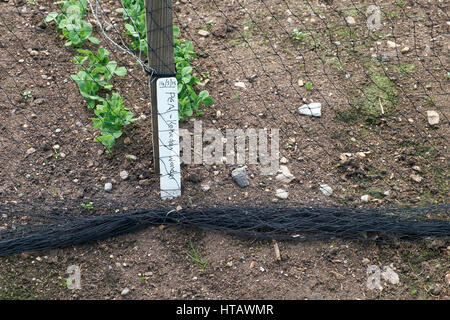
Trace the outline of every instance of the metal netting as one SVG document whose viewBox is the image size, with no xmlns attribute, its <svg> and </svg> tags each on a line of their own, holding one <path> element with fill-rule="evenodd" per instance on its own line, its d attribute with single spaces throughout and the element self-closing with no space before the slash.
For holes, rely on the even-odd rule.
<svg viewBox="0 0 450 320">
<path fill-rule="evenodd" d="M 172 9 L 176 73 L 179 83 L 192 76 L 194 93 L 180 104 L 180 127 L 188 134 L 182 137 L 192 153 L 182 165 L 182 197 L 161 202 L 159 178 L 154 171 L 149 83 L 162 76 L 161 71 L 151 67 L 147 58 L 159 50 L 148 46 L 147 32 L 172 29 L 171 25 L 147 30 L 145 1 L 72 0 L 59 4 L 48 1 L 10 1 L 0 4 L 0 255 L 72 245 L 105 238 L 159 224 L 197 227 L 251 237 L 296 240 L 320 240 L 333 238 L 386 241 L 397 239 L 417 240 L 429 237 L 448 239 L 450 232 L 448 205 L 449 69 L 450 47 L 448 2 L 427 0 L 401 1 L 318 1 L 308 0 L 162 1 L 162 9 Z M 118 105 L 136 120 L 126 122 L 116 138 L 110 126 L 103 132 L 92 118 L 103 117 L 102 110 Z M 96 56 L 101 47 L 111 65 L 97 77 L 84 59 L 89 49 Z M 273 132 L 279 132 L 278 151 L 252 149 L 252 134 L 273 143 Z M 261 171 L 263 157 L 276 158 L 280 171 L 268 175 Z M 81 11 L 81 20 L 72 20 L 70 31 L 58 23 Z M 213 103 L 193 104 L 201 91 L 207 91 Z M 240 186 L 231 172 L 243 166 L 245 185 Z M 244 159 L 229 157 L 225 145 L 245 154 Z M 252 150 L 259 152 L 256 163 L 250 163 Z M 223 150 L 210 149 L 218 144 Z"/>
</svg>

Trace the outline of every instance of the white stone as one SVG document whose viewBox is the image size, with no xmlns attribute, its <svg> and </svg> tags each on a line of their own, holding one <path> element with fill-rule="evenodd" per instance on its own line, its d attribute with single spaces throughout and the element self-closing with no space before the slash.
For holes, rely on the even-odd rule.
<svg viewBox="0 0 450 320">
<path fill-rule="evenodd" d="M 387 43 L 388 47 L 391 48 L 396 48 L 398 46 L 395 42 L 391 41 L 388 40 Z"/>
<path fill-rule="evenodd" d="M 128 288 L 124 288 L 121 293 L 122 296 L 124 296 L 130 293 L 130 289 Z"/>
<path fill-rule="evenodd" d="M 276 176 L 276 180 L 285 183 L 290 183 L 291 181 L 295 179 L 295 177 L 289 170 L 287 166 L 282 165 L 281 164 L 279 172 L 281 173 Z"/>
<path fill-rule="evenodd" d="M 327 196 L 331 196 L 333 192 L 333 190 L 329 185 L 325 184 L 321 184 L 320 186 L 320 190 L 323 194 Z"/>
<path fill-rule="evenodd" d="M 405 47 L 401 49 L 401 53 L 404 54 L 408 53 L 411 49 L 409 47 Z"/>
<path fill-rule="evenodd" d="M 427 112 L 428 122 L 430 125 L 434 125 L 439 124 L 440 119 L 439 115 L 436 111 L 432 110 L 428 110 Z"/>
<path fill-rule="evenodd" d="M 300 114 L 317 117 L 321 117 L 321 107 L 322 107 L 321 103 L 312 103 L 310 104 L 306 104 L 300 107 L 299 107 L 298 111 Z"/>
<path fill-rule="evenodd" d="M 200 30 L 199 29 L 198 34 L 204 37 L 207 37 L 210 33 L 206 30 Z"/>
<path fill-rule="evenodd" d="M 138 158 L 134 155 L 128 154 L 127 156 L 126 154 L 126 159 L 129 160 L 131 160 L 136 161 L 137 159 Z"/>
<path fill-rule="evenodd" d="M 246 89 L 246 86 L 244 82 L 238 82 L 234 83 L 234 86 L 239 87 L 245 89 Z"/>
<path fill-rule="evenodd" d="M 276 197 L 280 198 L 281 199 L 286 199 L 288 198 L 289 194 L 286 190 L 281 189 L 277 189 L 276 192 Z"/>
<path fill-rule="evenodd" d="M 127 179 L 129 175 L 127 171 L 124 170 L 120 172 L 120 177 L 124 180 L 126 180 Z"/>
<path fill-rule="evenodd" d="M 364 195 L 362 196 L 361 197 L 361 201 L 364 202 L 368 202 L 370 199 L 370 195 Z"/>
<path fill-rule="evenodd" d="M 105 183 L 104 188 L 104 190 L 108 192 L 112 190 L 112 183 Z"/>
<path fill-rule="evenodd" d="M 423 179 L 422 177 L 416 174 L 411 174 L 410 177 L 412 180 L 418 183 L 420 183 Z"/>
<path fill-rule="evenodd" d="M 351 16 L 349 16 L 346 18 L 346 22 L 351 25 L 352 25 L 356 24 L 356 20 Z"/>
</svg>

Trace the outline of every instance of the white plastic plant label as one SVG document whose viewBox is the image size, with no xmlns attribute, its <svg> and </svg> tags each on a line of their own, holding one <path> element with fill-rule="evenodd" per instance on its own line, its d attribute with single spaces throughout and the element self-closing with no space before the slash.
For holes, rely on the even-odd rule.
<svg viewBox="0 0 450 320">
<path fill-rule="evenodd" d="M 174 198 L 181 195 L 180 151 L 179 140 L 178 100 L 178 91 L 176 78 L 162 78 L 157 80 L 157 95 L 158 117 L 159 156 L 160 166 L 160 179 L 161 199 L 167 199 Z"/>
</svg>

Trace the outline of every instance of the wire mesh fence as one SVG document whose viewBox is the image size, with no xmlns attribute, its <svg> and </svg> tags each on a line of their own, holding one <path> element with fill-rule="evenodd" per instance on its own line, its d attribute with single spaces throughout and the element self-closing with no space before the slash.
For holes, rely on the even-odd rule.
<svg viewBox="0 0 450 320">
<path fill-rule="evenodd" d="M 448 1 L 311 1 L 289 0 L 245 1 L 161 1 L 162 9 L 172 9 L 173 25 L 159 26 L 173 31 L 175 65 L 152 68 L 149 62 L 160 48 L 148 46 L 145 3 L 141 0 L 103 1 L 10 1 L 0 3 L 0 239 L 0 254 L 71 245 L 124 233 L 155 224 L 188 225 L 254 237 L 300 240 L 336 238 L 353 239 L 421 239 L 427 236 L 449 238 L 450 230 L 448 207 L 448 103 L 450 43 Z M 174 67 L 179 86 L 180 127 L 183 131 L 182 196 L 161 202 L 159 177 L 154 170 L 150 84 L 164 73 L 164 67 Z M 279 167 L 271 174 L 261 172 L 262 162 L 269 154 Z M 259 142 L 255 150 L 253 137 Z"/>
</svg>

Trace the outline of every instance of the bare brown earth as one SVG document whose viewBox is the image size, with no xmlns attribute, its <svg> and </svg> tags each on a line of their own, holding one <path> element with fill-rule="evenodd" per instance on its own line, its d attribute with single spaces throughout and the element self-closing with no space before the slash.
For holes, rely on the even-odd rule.
<svg viewBox="0 0 450 320">
<path fill-rule="evenodd" d="M 148 78 L 131 57 L 118 50 L 96 31 L 102 45 L 111 50 L 111 57 L 129 70 L 128 76 L 113 83 L 127 105 L 141 119 L 127 128 L 110 156 L 105 154 L 90 120 L 93 116 L 69 76 L 77 71 L 71 60 L 76 53 L 72 48 L 66 48 L 54 25 L 41 23 L 46 14 L 58 8 L 50 1 L 8 1 L 0 4 L 0 204 L 22 208 L 52 209 L 55 201 L 68 201 L 73 213 L 86 213 L 80 205 L 93 201 L 94 213 L 104 214 L 160 206 L 172 208 L 255 203 L 272 204 L 283 200 L 275 198 L 275 190 L 281 187 L 289 191 L 289 200 L 310 204 L 379 207 L 395 205 L 420 206 L 448 203 L 448 80 L 449 46 L 448 4 L 432 5 L 434 1 L 405 1 L 405 6 L 396 6 L 393 1 L 381 1 L 383 28 L 373 35 L 367 31 L 364 13 L 367 1 L 341 1 L 330 6 L 317 1 L 213 1 L 177 2 L 174 11 L 175 21 L 181 28 L 183 38 L 192 40 L 200 57 L 193 62 L 197 73 L 216 102 L 199 117 L 205 128 L 279 128 L 281 153 L 296 179 L 288 185 L 281 184 L 272 177 L 259 175 L 259 166 L 248 165 L 251 186 L 242 190 L 233 181 L 230 174 L 235 165 L 184 165 L 183 170 L 183 197 L 163 204 L 158 200 L 159 180 L 153 173 Z M 450 244 L 438 241 L 378 243 L 372 242 L 279 242 L 281 261 L 276 259 L 273 242 L 241 238 L 215 232 L 173 227 L 156 226 L 137 233 L 82 246 L 35 253 L 26 253 L 0 258 L 0 299 L 449 299 Z M 374 92 L 362 90 L 372 83 L 374 74 L 388 76 L 398 92 L 398 103 L 393 113 L 372 120 L 354 110 L 355 99 Z M 400 284 L 394 285 L 382 281 L 383 291 L 366 289 L 368 265 L 391 266 L 400 277 Z M 82 290 L 70 290 L 65 286 L 66 270 L 71 264 L 81 267 Z M 323 103 L 322 118 L 314 118 L 298 115 L 297 107 L 312 100 Z M 114 1 L 100 1 L 109 18 L 122 28 L 121 16 L 113 12 L 121 3 Z M 430 126 L 427 122 L 426 110 L 436 110 L 440 115 L 440 125 Z M 333 197 L 327 197 L 318 190 L 324 182 L 334 189 Z M 205 264 L 201 266 L 186 255 L 192 253 L 191 243 Z M 292 37 L 294 27 L 308 34 L 299 40 Z M 119 176 L 120 170 L 127 170 L 131 176 L 123 182 Z M 104 192 L 104 182 L 113 182 L 113 192 Z M 0 221 L 0 227 L 11 227 L 9 216 Z M 371 195 L 370 203 L 362 203 L 360 197 L 365 194 Z M 400 47 L 390 49 L 386 40 L 396 41 Z M 344 19 L 353 16 L 357 25 L 348 25 Z M 378 59 L 383 53 L 391 57 L 384 64 Z M 341 153 L 352 153 L 351 158 L 342 162 Z M 192 130 L 194 124 L 189 121 L 181 126 Z M 246 90 L 235 86 L 236 82 L 245 82 Z M 125 159 L 128 154 L 137 156 L 136 162 Z M 201 28 L 210 34 L 205 37 L 198 34 Z M 128 295 L 120 295 L 124 288 L 132 289 Z M 308 81 L 313 83 L 312 91 L 305 88 Z M 201 184 L 208 184 L 211 188 L 204 192 Z M 31 91 L 31 97 L 24 98 L 24 91 Z M 399 51 L 405 47 L 411 48 L 406 54 Z M 58 157 L 52 148 L 59 144 Z M 26 217 L 14 223 L 26 223 Z M 420 176 L 420 183 L 412 177 Z"/>
</svg>

